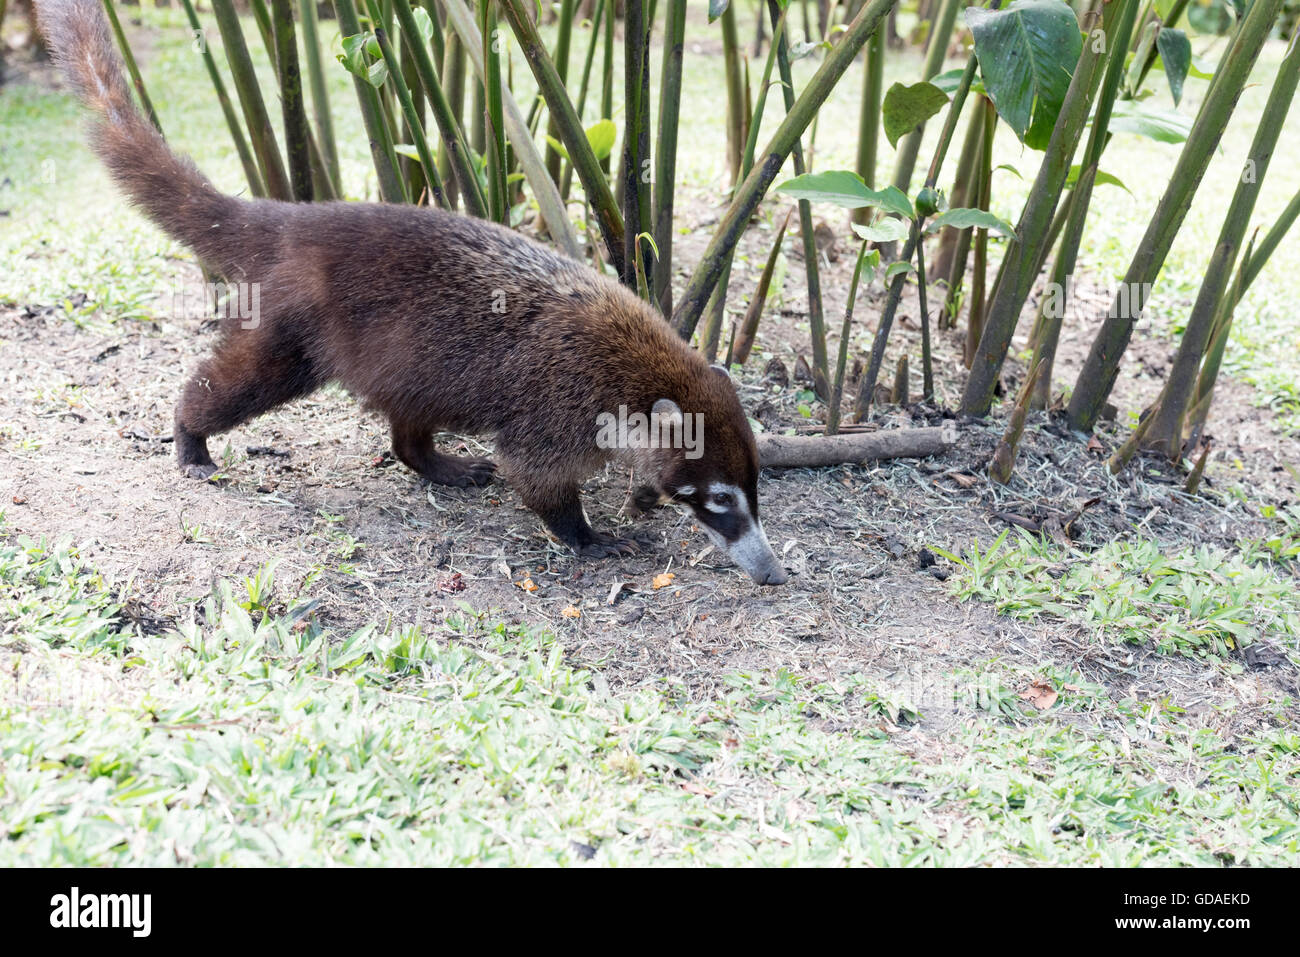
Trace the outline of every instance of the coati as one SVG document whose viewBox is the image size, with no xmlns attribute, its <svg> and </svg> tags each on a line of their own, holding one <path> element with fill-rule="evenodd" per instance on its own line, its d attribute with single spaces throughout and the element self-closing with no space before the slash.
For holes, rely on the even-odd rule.
<svg viewBox="0 0 1300 957">
<path fill-rule="evenodd" d="M 788 578 L 763 532 L 757 497 L 758 459 L 753 435 L 726 371 L 712 368 L 636 295 L 593 270 L 496 224 L 428 208 L 367 203 L 301 203 L 241 199 L 220 193 L 188 159 L 175 154 L 132 102 L 99 0 L 38 0 L 39 17 L 52 52 L 76 93 L 93 112 L 91 144 L 133 204 L 228 284 L 250 284 L 260 296 L 257 320 L 225 318 L 219 344 L 184 387 L 175 415 L 174 437 L 179 466 L 186 476 L 204 480 L 216 473 L 206 439 L 334 380 L 389 419 L 395 456 L 430 482 L 455 486 L 484 485 L 498 469 L 557 539 L 588 558 L 628 554 L 633 544 L 592 530 L 579 499 L 579 483 L 613 457 L 629 462 L 650 480 L 634 496 L 641 508 L 671 502 L 688 506 L 711 537 L 759 584 L 780 584 Z M 612 450 L 597 442 L 599 417 L 655 413 L 679 433 L 686 414 L 703 423 L 702 456 L 642 439 Z M 431 437 L 442 430 L 495 435 L 496 462 L 436 451 Z"/>
</svg>

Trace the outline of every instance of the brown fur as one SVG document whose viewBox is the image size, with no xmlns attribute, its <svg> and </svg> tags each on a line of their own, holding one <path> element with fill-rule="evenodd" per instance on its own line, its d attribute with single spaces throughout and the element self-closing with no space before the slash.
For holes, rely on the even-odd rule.
<svg viewBox="0 0 1300 957">
<path fill-rule="evenodd" d="M 677 336 L 660 316 L 628 290 L 588 268 L 498 225 L 433 209 L 364 203 L 299 204 L 234 198 L 219 193 L 188 160 L 178 157 L 132 105 L 98 0 L 42 0 L 42 22 L 55 55 L 82 99 L 96 112 L 92 143 L 123 190 L 161 228 L 194 250 L 205 266 L 231 283 L 260 283 L 261 315 L 255 329 L 227 318 L 220 343 L 185 386 L 176 412 L 175 435 L 179 464 L 192 477 L 209 477 L 214 470 L 205 439 L 335 380 L 390 419 L 396 455 L 429 480 L 452 485 L 479 484 L 490 479 L 492 463 L 436 452 L 431 437 L 440 430 L 494 435 L 500 471 L 561 540 L 586 554 L 616 554 L 628 545 L 591 531 L 579 505 L 578 484 L 611 457 L 596 445 L 597 415 L 621 407 L 648 413 L 656 400 L 671 399 L 686 413 L 704 413 L 704 457 L 692 461 L 675 449 L 651 454 L 650 490 L 669 499 L 687 484 L 702 490 L 713 479 L 743 488 L 755 520 L 758 464 L 753 437 L 731 384 Z"/>
</svg>

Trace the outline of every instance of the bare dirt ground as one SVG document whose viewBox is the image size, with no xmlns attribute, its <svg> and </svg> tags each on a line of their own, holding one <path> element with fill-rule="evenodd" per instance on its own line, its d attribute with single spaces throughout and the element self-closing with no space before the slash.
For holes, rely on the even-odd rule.
<svg viewBox="0 0 1300 957">
<path fill-rule="evenodd" d="M 273 561 L 278 598 L 310 595 L 319 620 L 343 633 L 368 621 L 433 625 L 459 602 L 514 622 L 553 628 L 574 663 L 599 670 L 612 689 L 666 683 L 693 697 L 713 694 L 727 673 L 786 670 L 823 681 L 853 671 L 890 679 L 922 664 L 934 674 L 992 661 L 1025 672 L 1050 662 L 1106 685 L 1115 697 L 1172 692 L 1192 711 L 1232 703 L 1230 722 L 1250 724 L 1254 704 L 1297 690 L 1297 670 L 1283 658 L 1241 674 L 1106 641 L 1071 624 L 1026 624 L 997 616 L 987 604 L 955 602 L 944 580 L 952 566 L 931 560 L 927 545 L 959 552 L 975 540 L 986 544 L 1012 522 L 1051 530 L 1081 510 L 1069 530 L 1084 545 L 1139 532 L 1175 547 L 1191 542 L 1226 545 L 1263 532 L 1257 505 L 1295 501 L 1300 443 L 1274 431 L 1244 385 L 1221 386 L 1211 429 L 1218 439 L 1202 497 L 1182 495 L 1180 480 L 1152 463 L 1113 479 L 1103 465 L 1112 439 L 1091 448 L 1052 417 L 1035 417 L 1025 437 L 1016 477 L 1008 487 L 992 485 L 983 474 L 1002 424 L 962 421 L 958 447 L 933 460 L 764 474 L 759 490 L 769 537 L 793 573 L 785 588 L 758 588 L 713 549 L 688 517 L 667 508 L 633 525 L 622 515 L 630 477 L 612 468 L 587 484 L 588 510 L 598 528 L 617 525 L 643 543 L 635 558 L 580 562 L 553 542 L 505 485 L 461 491 L 427 485 L 389 456 L 386 427 L 335 388 L 246 424 L 212 446 L 228 477 L 222 486 L 184 480 L 174 466 L 170 417 L 181 383 L 215 335 L 214 323 L 200 318 L 79 329 L 46 303 L 0 307 L 0 493 L 10 532 L 85 542 L 90 561 L 119 581 L 142 621 L 163 620 L 209 592 L 216 579 L 251 575 Z M 752 360 L 739 385 L 746 408 L 770 430 L 815 426 L 797 412 L 799 383 L 782 384 L 805 347 L 801 262 L 791 257 L 782 315 L 764 319 L 765 354 Z M 1117 405 L 1135 410 L 1153 394 L 1168 346 L 1158 341 L 1135 346 Z M 941 395 L 956 405 L 959 333 L 936 340 Z M 934 424 L 953 413 L 920 405 L 886 410 L 881 427 Z M 838 316 L 852 266 L 844 255 L 826 269 L 827 316 Z M 1092 331 L 1084 326 L 1065 333 L 1060 379 L 1068 382 Z M 911 301 L 903 308 L 889 360 L 908 342 L 917 367 L 917 309 Z M 760 265 L 754 265 L 733 284 L 733 303 L 746 302 Z M 859 303 L 859 320 L 874 323 L 882 296 L 877 289 Z M 751 264 L 761 264 L 767 233 L 746 239 Z M 446 436 L 445 448 L 484 450 L 474 437 Z M 1218 493 L 1235 483 L 1251 490 L 1247 503 Z M 1013 389 L 1024 368 L 1009 362 L 1006 383 Z M 178 275 L 197 283 L 197 269 L 178 262 Z M 698 238 L 682 241 L 680 255 L 693 258 Z M 673 572 L 672 584 L 655 589 L 653 579 Z M 700 205 L 697 226 L 712 213 Z"/>
</svg>

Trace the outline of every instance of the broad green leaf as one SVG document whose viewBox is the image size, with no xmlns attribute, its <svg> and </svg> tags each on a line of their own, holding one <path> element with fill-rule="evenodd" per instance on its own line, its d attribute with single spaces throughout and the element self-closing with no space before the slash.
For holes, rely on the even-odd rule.
<svg viewBox="0 0 1300 957">
<path fill-rule="evenodd" d="M 909 261 L 896 261 L 886 268 L 883 281 L 886 286 L 890 285 L 897 275 L 916 271 L 914 265 Z"/>
<path fill-rule="evenodd" d="M 799 41 L 791 44 L 788 55 L 790 63 L 806 58 L 819 49 L 831 49 L 831 43 L 823 41 L 813 42 L 809 41 Z"/>
<path fill-rule="evenodd" d="M 965 68 L 958 67 L 939 74 L 931 78 L 929 82 L 950 96 L 958 89 Z M 986 92 L 980 77 L 976 75 L 972 80 L 969 90 L 970 94 L 982 94 Z"/>
<path fill-rule="evenodd" d="M 1034 149 L 1046 148 L 1082 47 L 1082 39 L 1076 15 L 1064 0 L 1016 0 L 1001 11 L 968 6 L 965 21 L 971 30 L 984 84 L 1000 115 L 1024 143 Z"/>
<path fill-rule="evenodd" d="M 851 224 L 853 231 L 863 239 L 879 243 L 899 241 L 906 239 L 909 233 L 909 226 L 907 222 L 894 218 L 886 218 L 870 225 Z"/>
<path fill-rule="evenodd" d="M 1131 191 L 1118 177 L 1099 169 L 1094 179 L 1094 185 L 1111 185 L 1119 187 L 1132 195 Z M 1065 185 L 1067 189 L 1073 189 L 1077 183 L 1080 173 L 1080 166 L 1077 164 L 1071 167 Z"/>
<path fill-rule="evenodd" d="M 569 155 L 565 147 L 560 140 L 547 134 L 545 138 L 549 146 L 565 160 L 571 162 Z"/>
<path fill-rule="evenodd" d="M 593 153 L 597 159 L 603 159 L 610 155 L 616 141 L 616 127 L 613 121 L 609 119 L 602 119 L 586 129 L 587 138 Z"/>
<path fill-rule="evenodd" d="M 990 212 L 973 208 L 952 208 L 931 219 L 927 226 L 927 232 L 934 232 L 944 227 L 948 227 L 961 230 L 973 227 L 984 228 L 998 232 L 1008 238 L 1015 238 L 1014 226 Z"/>
<path fill-rule="evenodd" d="M 898 83 L 893 84 L 886 93 L 882 105 L 883 125 L 886 136 L 892 146 L 897 146 L 898 139 L 916 129 L 941 110 L 948 102 L 948 96 L 931 83 L 923 81 L 909 86 Z"/>
<path fill-rule="evenodd" d="M 862 278 L 862 282 L 869 284 L 875 277 L 880 265 L 881 255 L 879 249 L 873 249 L 866 256 L 863 261 Z"/>
<path fill-rule="evenodd" d="M 395 144 L 393 148 L 396 153 L 418 162 L 421 160 L 418 152 L 414 145 L 408 144 Z"/>
<path fill-rule="evenodd" d="M 388 72 L 387 63 L 382 60 L 378 60 L 371 64 L 365 78 L 369 81 L 371 85 L 377 88 L 382 87 L 388 76 Z"/>
<path fill-rule="evenodd" d="M 1193 55 L 1191 61 L 1188 72 L 1193 77 L 1204 80 L 1212 80 L 1216 67 L 1215 63 L 1207 58 Z"/>
<path fill-rule="evenodd" d="M 431 20 L 427 11 L 422 7 L 412 5 L 412 14 L 419 34 L 425 44 L 427 44 L 431 41 L 433 34 L 433 26 Z"/>
<path fill-rule="evenodd" d="M 343 52 L 335 55 L 339 62 L 351 73 L 362 78 L 366 78 L 367 68 L 365 60 L 364 49 L 367 38 L 367 34 L 359 34 L 342 38 L 341 44 Z"/>
<path fill-rule="evenodd" d="M 828 202 L 849 209 L 868 207 L 879 208 L 910 220 L 915 215 L 907 195 L 893 185 L 878 191 L 868 188 L 860 176 L 849 170 L 836 170 L 798 176 L 781 185 L 777 190 L 798 199 L 805 199 L 811 202 Z"/>
<path fill-rule="evenodd" d="M 1157 36 L 1156 44 L 1175 105 L 1180 103 L 1185 79 L 1190 68 L 1192 54 L 1190 42 L 1185 33 L 1181 30 L 1162 27 Z"/>
<path fill-rule="evenodd" d="M 726 12 L 729 5 L 729 0 L 709 0 L 708 9 L 708 19 L 710 23 L 715 21 Z"/>
<path fill-rule="evenodd" d="M 1109 128 L 1110 132 L 1128 132 L 1149 137 L 1161 142 L 1178 143 L 1185 141 L 1190 133 L 1192 125 L 1191 119 L 1172 110 L 1159 108 L 1131 100 L 1116 100 Z"/>
</svg>

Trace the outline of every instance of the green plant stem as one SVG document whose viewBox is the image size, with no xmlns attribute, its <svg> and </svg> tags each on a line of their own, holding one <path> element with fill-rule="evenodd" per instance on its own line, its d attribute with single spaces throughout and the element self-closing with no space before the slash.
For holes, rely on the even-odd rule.
<svg viewBox="0 0 1300 957">
<path fill-rule="evenodd" d="M 939 14 L 932 24 L 928 41 L 922 75 L 922 80 L 929 80 L 942 71 L 947 47 L 953 32 L 958 11 L 963 5 L 962 0 L 942 0 Z M 905 192 L 909 191 L 924 131 L 925 124 L 920 124 L 918 128 L 906 134 L 897 145 L 896 160 L 892 183 Z M 959 113 L 960 109 L 950 110 L 950 114 Z"/>
<path fill-rule="evenodd" d="M 297 41 L 291 0 L 271 0 L 273 39 L 276 55 L 276 64 L 292 193 L 295 200 L 311 201 L 314 197 L 309 145 L 309 132 L 298 56 Z"/>
<path fill-rule="evenodd" d="M 102 4 L 107 14 L 108 20 L 129 75 L 140 99 L 141 104 L 148 119 L 158 132 L 162 134 L 161 125 L 151 100 L 148 94 L 142 77 L 111 0 L 102 0 Z"/>
<path fill-rule="evenodd" d="M 620 276 L 624 276 L 624 224 L 607 181 L 592 151 L 584 129 L 547 54 L 523 0 L 501 0 L 502 8 L 542 92 L 552 116 L 556 118 L 558 131 L 589 201 L 594 209 L 609 260 Z M 549 227 L 555 228 L 551 215 L 544 210 L 543 214 Z"/>
<path fill-rule="evenodd" d="M 984 416 L 991 406 L 1003 362 L 1024 303 L 1035 278 L 1041 243 L 1045 241 L 1098 85 L 1102 78 L 1106 44 L 1084 43 L 1036 180 L 1016 229 L 1016 238 L 1010 241 L 1005 255 L 1004 274 L 994 291 L 963 397 L 962 409 L 965 414 Z M 1113 36 L 1119 11 L 1138 0 L 1113 0 L 1105 9 L 1103 28 L 1108 39 Z"/>
<path fill-rule="evenodd" d="M 336 196 L 342 195 L 341 171 L 329 102 L 327 84 L 321 56 L 318 16 L 315 0 L 299 0 L 299 18 L 302 25 L 303 41 L 316 130 L 316 139 L 320 148 L 326 174 Z"/>
<path fill-rule="evenodd" d="M 241 124 L 235 111 L 191 0 L 180 0 L 190 24 L 195 38 L 199 43 L 201 55 L 217 96 L 218 101 L 241 163 L 251 193 L 256 197 L 263 197 L 267 195 L 256 161 L 250 149 Z"/>
<path fill-rule="evenodd" d="M 863 86 L 855 170 L 869 188 L 875 188 L 883 93 L 884 31 L 877 30 L 864 49 Z M 865 207 L 852 211 L 852 221 L 860 225 L 866 225 L 871 219 L 871 209 Z"/>
<path fill-rule="evenodd" d="M 655 245 L 658 251 L 653 270 L 652 297 L 663 315 L 670 316 L 672 311 L 672 277 L 674 224 L 673 220 L 678 124 L 681 95 L 685 25 L 687 10 L 686 0 L 666 0 L 665 27 L 655 162 L 655 174 L 653 188 Z"/>
<path fill-rule="evenodd" d="M 403 77 L 398 57 L 392 46 L 386 30 L 381 25 L 375 28 L 375 36 L 388 69 L 388 82 L 393 84 L 396 97 L 405 118 L 407 126 L 413 138 L 424 180 L 430 192 L 433 203 L 442 208 L 447 208 L 447 203 L 437 169 L 435 160 L 424 133 L 423 126 L 416 112 L 411 93 Z M 367 6 L 373 22 L 382 23 L 378 3 L 374 0 L 367 0 Z"/>
<path fill-rule="evenodd" d="M 847 299 L 837 354 L 837 362 L 829 402 L 826 435 L 838 434 L 841 415 L 844 382 L 847 366 L 847 355 L 851 337 L 852 319 L 863 268 L 867 255 L 867 242 L 863 241 L 860 246 L 852 280 Z"/>
<path fill-rule="evenodd" d="M 457 191 L 470 215 L 486 219 L 488 211 L 457 109 L 463 109 L 464 75 L 464 47 L 455 34 L 444 41 L 444 65 L 449 69 L 453 99 L 449 101 L 429 52 L 419 40 L 419 34 L 409 0 L 393 0 L 393 7 L 407 49 L 414 58 L 417 75 L 430 104 L 432 114 L 438 129 L 445 163 L 456 183 Z"/>
<path fill-rule="evenodd" d="M 810 201 L 800 199 L 798 207 L 808 302 L 808 310 L 814 393 L 824 401 L 829 401 L 830 391 L 824 312 L 820 279 L 820 253 L 817 247 Z M 768 13 L 772 24 L 774 48 L 776 52 L 787 118 L 796 102 L 789 52 L 788 32 L 783 27 L 785 14 L 774 0 L 768 0 Z M 791 154 L 795 175 L 807 173 L 801 136 L 792 143 Z M 750 145 L 746 151 L 751 167 L 760 124 L 756 120 L 750 132 Z M 765 77 L 764 96 L 767 90 Z"/>
<path fill-rule="evenodd" d="M 1110 393 L 1119 370 L 1119 364 L 1131 338 L 1134 324 L 1143 311 L 1150 284 L 1154 282 L 1174 241 L 1255 62 L 1276 18 L 1282 0 L 1257 0 L 1250 7 L 1218 71 L 1172 173 L 1169 184 L 1128 267 L 1122 285 L 1078 375 L 1069 406 L 1069 421 L 1079 431 L 1090 431 Z"/>
<path fill-rule="evenodd" d="M 1248 154 L 1247 169 L 1251 175 L 1242 174 L 1230 205 L 1198 295 L 1189 317 L 1162 394 L 1151 417 L 1155 419 L 1144 438 L 1143 447 L 1164 452 L 1173 463 L 1182 458 L 1183 427 L 1216 317 L 1265 177 L 1300 79 L 1300 30 L 1296 31 L 1281 63 Z"/>
<path fill-rule="evenodd" d="M 690 280 L 674 313 L 673 326 L 684 339 L 690 337 L 730 254 L 739 240 L 749 220 L 802 134 L 810 124 L 832 89 L 855 59 L 868 38 L 882 22 L 898 0 L 870 0 L 843 33 L 807 86 L 789 110 L 749 175 L 735 192 L 731 204 L 721 220 Z"/>
<path fill-rule="evenodd" d="M 213 8 L 237 94 L 239 98 L 261 176 L 270 198 L 292 201 L 292 192 L 245 40 L 231 0 L 213 0 Z"/>
<path fill-rule="evenodd" d="M 502 99 L 506 132 L 514 146 L 519 163 L 552 238 L 567 255 L 576 260 L 582 257 L 576 234 L 558 190 L 546 171 L 542 157 L 532 140 L 524 117 L 510 91 L 502 89 Z M 444 7 L 448 23 L 457 34 L 475 72 L 481 81 L 485 73 L 481 35 L 468 10 L 463 4 L 446 0 Z"/>
</svg>

